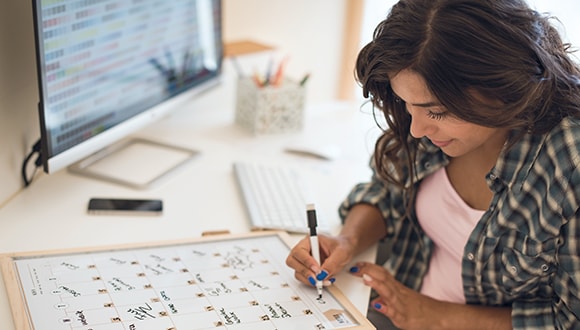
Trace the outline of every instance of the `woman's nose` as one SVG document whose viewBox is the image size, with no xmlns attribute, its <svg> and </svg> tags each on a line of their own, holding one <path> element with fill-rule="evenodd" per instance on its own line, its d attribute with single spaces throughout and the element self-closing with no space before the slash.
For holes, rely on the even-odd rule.
<svg viewBox="0 0 580 330">
<path fill-rule="evenodd" d="M 433 119 L 429 118 L 425 112 L 420 110 L 409 110 L 409 114 L 411 115 L 411 120 L 410 131 L 411 135 L 415 138 L 420 138 L 429 135 L 434 132 L 436 128 L 434 122 L 433 124 Z"/>
</svg>

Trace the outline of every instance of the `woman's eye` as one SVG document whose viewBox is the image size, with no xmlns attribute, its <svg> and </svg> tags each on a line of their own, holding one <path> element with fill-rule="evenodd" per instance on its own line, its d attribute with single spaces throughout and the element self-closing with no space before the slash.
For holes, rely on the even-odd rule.
<svg viewBox="0 0 580 330">
<path fill-rule="evenodd" d="M 428 111 L 428 114 L 427 114 L 430 119 L 439 120 L 440 120 L 446 117 L 447 116 L 447 112 L 436 112 Z"/>
</svg>

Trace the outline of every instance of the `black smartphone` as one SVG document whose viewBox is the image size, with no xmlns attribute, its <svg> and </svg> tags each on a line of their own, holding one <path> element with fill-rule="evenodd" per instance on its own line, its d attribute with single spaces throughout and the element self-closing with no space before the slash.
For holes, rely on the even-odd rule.
<svg viewBox="0 0 580 330">
<path fill-rule="evenodd" d="M 163 210 L 163 202 L 159 199 L 129 199 L 107 198 L 91 198 L 88 205 L 88 212 L 91 214 L 108 214 L 131 215 L 160 215 Z"/>
</svg>

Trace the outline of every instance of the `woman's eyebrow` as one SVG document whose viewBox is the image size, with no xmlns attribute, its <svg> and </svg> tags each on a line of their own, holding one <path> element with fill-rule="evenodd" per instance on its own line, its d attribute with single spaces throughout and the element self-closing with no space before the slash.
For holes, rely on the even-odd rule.
<svg viewBox="0 0 580 330">
<path fill-rule="evenodd" d="M 418 107 L 423 107 L 427 108 L 432 107 L 442 106 L 442 104 L 438 102 L 434 101 L 429 101 L 431 102 L 419 103 L 411 103 L 411 105 Z M 392 92 L 395 97 L 401 100 L 406 103 L 408 103 L 407 102 L 393 91 L 394 92 Z"/>
<path fill-rule="evenodd" d="M 441 103 L 437 102 L 429 102 L 425 103 L 412 103 L 413 106 L 422 107 L 432 107 L 441 106 Z"/>
</svg>

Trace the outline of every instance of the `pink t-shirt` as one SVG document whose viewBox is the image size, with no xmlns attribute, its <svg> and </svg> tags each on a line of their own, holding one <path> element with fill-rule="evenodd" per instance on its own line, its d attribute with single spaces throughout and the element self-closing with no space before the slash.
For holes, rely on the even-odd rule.
<svg viewBox="0 0 580 330">
<path fill-rule="evenodd" d="M 462 200 L 449 181 L 445 168 L 441 169 L 424 179 L 419 188 L 416 201 L 416 210 L 419 223 L 425 232 L 434 242 L 434 248 L 429 265 L 429 269 L 424 279 L 420 292 L 435 299 L 458 303 L 466 303 L 463 291 L 461 263 L 464 248 L 471 233 L 485 211 L 473 209 Z"/>
</svg>

